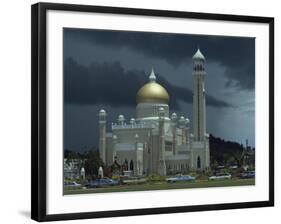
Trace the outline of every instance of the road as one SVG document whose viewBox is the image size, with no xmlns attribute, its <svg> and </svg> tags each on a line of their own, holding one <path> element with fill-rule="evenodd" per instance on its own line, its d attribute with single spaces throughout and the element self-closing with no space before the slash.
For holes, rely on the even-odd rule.
<svg viewBox="0 0 281 224">
<path fill-rule="evenodd" d="M 161 182 L 149 183 L 133 185 L 125 185 L 111 186 L 102 188 L 86 189 L 73 189 L 67 188 L 63 191 L 65 195 L 74 194 L 79 194 L 100 193 L 119 192 L 138 191 L 161 190 L 179 189 L 196 188 L 219 187 L 243 186 L 250 185 L 255 185 L 255 179 L 232 179 L 228 180 L 223 180 L 201 181 L 185 182 L 171 183 Z"/>
</svg>

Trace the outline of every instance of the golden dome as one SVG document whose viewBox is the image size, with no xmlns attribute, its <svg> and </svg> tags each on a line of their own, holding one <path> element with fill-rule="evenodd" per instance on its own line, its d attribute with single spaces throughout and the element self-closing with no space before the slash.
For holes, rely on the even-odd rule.
<svg viewBox="0 0 281 224">
<path fill-rule="evenodd" d="M 162 103 L 168 104 L 169 100 L 169 96 L 165 88 L 163 87 L 159 84 L 155 82 L 156 78 L 154 73 L 152 69 L 152 71 L 150 77 L 150 82 L 144 85 L 138 92 L 136 97 L 137 103 L 149 102 L 153 102 Z"/>
</svg>

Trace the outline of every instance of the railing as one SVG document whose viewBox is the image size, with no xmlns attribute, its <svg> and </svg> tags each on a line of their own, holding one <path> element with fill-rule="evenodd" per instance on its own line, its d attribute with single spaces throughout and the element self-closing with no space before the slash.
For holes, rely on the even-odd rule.
<svg viewBox="0 0 281 224">
<path fill-rule="evenodd" d="M 134 129 L 149 128 L 155 128 L 156 126 L 155 124 L 151 123 L 141 123 L 125 124 L 127 123 L 123 124 L 120 124 L 112 123 L 112 129 Z"/>
</svg>

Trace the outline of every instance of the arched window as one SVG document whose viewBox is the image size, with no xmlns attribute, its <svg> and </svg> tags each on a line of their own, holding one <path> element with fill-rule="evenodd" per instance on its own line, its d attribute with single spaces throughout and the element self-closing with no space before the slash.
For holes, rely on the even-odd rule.
<svg viewBox="0 0 281 224">
<path fill-rule="evenodd" d="M 134 170 L 134 166 L 133 161 L 132 159 L 130 162 L 130 170 Z"/>
<path fill-rule="evenodd" d="M 197 161 L 197 168 L 200 169 L 201 167 L 201 161 L 200 156 L 198 156 Z"/>
</svg>

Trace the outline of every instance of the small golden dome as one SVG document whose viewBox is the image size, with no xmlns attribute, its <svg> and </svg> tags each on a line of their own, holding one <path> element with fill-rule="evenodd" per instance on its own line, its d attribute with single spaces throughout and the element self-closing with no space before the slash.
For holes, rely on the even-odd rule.
<svg viewBox="0 0 281 224">
<path fill-rule="evenodd" d="M 136 97 L 137 103 L 152 102 L 163 103 L 168 104 L 169 100 L 169 96 L 165 88 L 160 85 L 161 84 L 156 83 L 156 78 L 154 74 L 153 69 L 150 76 L 150 82 L 144 85 L 138 92 Z"/>
</svg>

